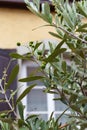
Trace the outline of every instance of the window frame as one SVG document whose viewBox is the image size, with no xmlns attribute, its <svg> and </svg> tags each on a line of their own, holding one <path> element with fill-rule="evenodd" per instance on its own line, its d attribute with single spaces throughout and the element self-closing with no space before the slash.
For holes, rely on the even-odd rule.
<svg viewBox="0 0 87 130">
<path fill-rule="evenodd" d="M 56 110 L 55 107 L 56 109 L 55 104 L 54 100 L 53 102 L 54 96 L 54 94 L 50 94 L 48 93 L 46 94 L 47 98 L 46 100 L 47 102 L 47 110 L 41 111 L 35 111 L 37 110 L 29 111 L 28 112 L 27 107 L 25 107 L 24 114 L 24 115 L 26 119 L 27 115 L 32 114 L 38 114 L 36 115 L 40 114 L 43 115 L 47 115 L 47 121 L 52 113 L 53 111 L 54 113 L 53 117 L 54 116 L 55 119 L 56 115 L 59 115 L 63 113 L 63 110 L 59 111 L 61 110 Z M 31 67 L 32 61 L 25 61 L 21 61 L 21 71 L 22 69 L 21 73 L 22 72 L 20 76 L 19 77 L 19 78 L 22 77 L 20 78 L 27 77 L 27 68 Z M 26 95 L 22 100 L 24 106 L 28 106 L 27 105 L 27 97 Z M 21 90 L 21 92 L 25 91 L 23 90 L 27 88 L 27 83 L 25 82 L 21 84 L 23 85 L 21 86 L 23 86 Z M 43 88 L 46 88 L 44 86 L 40 87 L 36 86 L 36 87 L 32 89 L 37 90 L 39 90 L 37 89 L 43 90 Z M 68 111 L 64 113 L 69 114 L 70 114 L 70 111 Z M 31 62 L 31 64 L 29 63 Z M 36 67 L 38 67 L 37 65 Z M 51 110 L 50 108 L 51 106 Z"/>
</svg>

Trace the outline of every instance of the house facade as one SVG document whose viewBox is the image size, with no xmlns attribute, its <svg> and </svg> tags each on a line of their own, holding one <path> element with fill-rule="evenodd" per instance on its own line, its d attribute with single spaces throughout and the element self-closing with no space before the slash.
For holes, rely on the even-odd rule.
<svg viewBox="0 0 87 130">
<path fill-rule="evenodd" d="M 44 21 L 36 16 L 28 10 L 25 3 L 24 4 L 24 0 L 0 0 L 0 48 L 16 48 L 16 43 L 18 42 L 25 43 L 31 41 L 42 40 L 50 38 L 53 38 L 48 34 L 48 30 L 52 30 L 51 31 L 54 29 L 51 27 L 44 27 L 43 29 L 39 28 L 41 29 L 37 29 L 34 31 L 31 30 L 39 26 L 41 26 L 47 23 L 44 22 Z M 47 0 L 41 0 L 41 2 L 42 2 Z"/>
<path fill-rule="evenodd" d="M 33 31 L 31 30 L 42 25 L 46 24 L 44 21 L 33 14 L 28 10 L 23 0 L 0 0 L 0 31 L 0 46 L 1 50 L 0 56 L 0 60 L 2 60 L 4 61 L 0 63 L 2 67 L 2 70 L 0 71 L 3 71 L 3 67 L 4 68 L 10 59 L 9 58 L 9 54 L 13 49 L 13 51 L 17 50 L 21 55 L 21 51 L 22 52 L 20 48 L 17 49 L 17 47 L 16 43 L 19 42 L 23 44 L 25 44 L 29 42 L 30 41 L 38 41 L 36 40 L 42 41 L 53 40 L 51 36 L 48 33 L 48 31 L 54 31 L 54 29 L 52 27 L 40 28 Z M 63 111 L 66 107 L 65 105 L 58 101 L 59 102 L 55 102 L 54 103 L 53 98 L 55 98 L 55 95 L 49 94 L 45 94 L 44 95 L 43 90 L 45 86 L 40 82 L 38 82 L 36 87 L 22 100 L 24 105 L 26 106 L 25 111 L 25 117 L 30 114 L 39 114 L 43 119 L 47 120 L 50 116 L 53 111 L 54 111 L 54 117 L 58 117 Z M 27 77 L 32 71 L 38 68 L 38 67 L 34 62 L 30 61 L 19 60 L 20 67 L 19 78 Z M 16 88 L 22 86 L 21 92 L 28 86 L 29 86 L 29 83 L 16 83 L 17 79 L 14 84 L 16 84 L 13 86 L 12 84 L 12 87 L 16 86 Z M 48 0 L 41 0 L 41 3 L 45 1 L 51 2 Z M 62 121 L 65 122 L 65 117 L 63 117 Z M 19 92 L 17 96 L 21 93 L 20 92 Z M 14 63 L 15 65 L 17 62 L 17 61 Z M 5 58 L 6 60 L 7 58 L 7 63 L 6 62 Z M 3 54 L 6 53 L 6 55 Z M 5 108 L 7 107 L 5 106 L 4 106 Z M 8 95 L 9 97 L 9 92 Z"/>
</svg>

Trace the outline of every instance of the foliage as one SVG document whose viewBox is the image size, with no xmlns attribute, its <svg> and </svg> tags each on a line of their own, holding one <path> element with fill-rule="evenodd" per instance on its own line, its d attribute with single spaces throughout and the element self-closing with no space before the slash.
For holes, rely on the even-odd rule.
<svg viewBox="0 0 87 130">
<path fill-rule="evenodd" d="M 87 95 L 86 91 L 87 87 L 87 40 L 87 24 L 84 19 L 86 19 L 87 15 L 87 0 L 80 1 L 78 2 L 74 1 L 71 3 L 67 0 L 66 1 L 62 0 L 52 0 L 52 3 L 55 8 L 55 13 L 54 17 L 53 15 L 50 11 L 50 7 L 48 3 L 47 2 L 43 4 L 42 9 L 41 11 L 40 8 L 40 1 L 36 4 L 33 2 L 32 6 L 31 4 L 32 3 L 27 0 L 25 0 L 26 3 L 29 10 L 30 10 L 35 14 L 47 22 L 47 24 L 42 26 L 45 26 L 43 27 L 49 26 L 54 27 L 56 32 L 48 32 L 54 37 L 58 38 L 58 42 L 55 48 L 53 44 L 49 42 L 49 52 L 45 55 L 44 55 L 46 48 L 47 47 L 44 47 L 44 51 L 38 48 L 34 51 L 34 43 L 33 46 L 28 46 L 32 48 L 32 50 L 31 55 L 32 53 L 36 61 L 38 60 L 40 64 L 41 70 L 39 70 L 43 72 L 43 76 L 45 73 L 45 79 L 44 77 L 43 81 L 46 87 L 45 92 L 50 93 L 52 93 L 60 95 L 60 100 L 70 108 L 73 113 L 73 114 L 68 115 L 71 120 L 73 120 L 72 122 L 68 122 L 69 126 L 74 121 L 76 125 L 80 126 L 79 129 L 83 129 L 87 128 L 86 122 L 87 122 Z M 36 43 L 35 47 L 38 44 Z M 39 52 L 38 51 L 43 53 L 37 53 Z"/>
<path fill-rule="evenodd" d="M 7 128 L 8 129 L 19 130 L 17 129 L 22 128 L 32 130 L 39 130 L 37 129 L 46 130 L 61 130 L 59 129 L 66 130 L 79 130 L 77 129 L 84 130 L 87 126 L 87 91 L 86 93 L 87 85 L 87 23 L 85 23 L 84 19 L 86 19 L 87 15 L 87 0 L 80 1 L 78 2 L 74 1 L 71 3 L 67 0 L 66 1 L 62 0 L 52 0 L 52 3 L 55 8 L 55 13 L 54 17 L 53 15 L 50 11 L 50 7 L 48 3 L 47 2 L 42 5 L 40 5 L 40 0 L 33 0 L 33 1 L 32 5 L 31 2 L 27 0 L 24 1 L 26 2 L 28 9 L 48 23 L 43 27 L 49 26 L 54 27 L 56 32 L 49 32 L 52 36 L 58 39 L 56 44 L 54 47 L 54 43 L 49 42 L 49 52 L 46 48 L 45 44 L 41 42 L 33 42 L 31 41 L 26 47 L 30 50 L 28 51 L 30 52 L 25 55 L 21 55 L 16 53 L 11 54 L 10 56 L 14 59 L 19 59 L 32 60 L 36 62 L 40 67 L 39 67 L 38 71 L 42 72 L 43 76 L 30 75 L 29 77 L 26 77 L 22 79 L 19 79 L 19 82 L 30 82 L 36 80 L 41 80 L 47 88 L 43 91 L 46 93 L 56 94 L 59 97 L 54 99 L 55 101 L 59 100 L 65 104 L 67 105 L 67 109 L 56 119 L 54 119 L 52 114 L 48 121 L 45 121 L 41 119 L 36 115 L 29 115 L 25 120 L 24 115 L 24 106 L 21 101 L 31 90 L 37 84 L 33 84 L 25 89 L 23 93 L 19 96 L 16 102 L 16 106 L 18 106 L 19 116 L 16 114 L 15 110 L 15 106 L 14 104 L 10 104 L 9 100 L 13 100 L 17 90 L 15 92 L 11 91 L 11 95 L 9 99 L 6 95 L 6 92 L 9 88 L 10 85 L 18 74 L 19 69 L 18 65 L 14 67 L 10 77 L 7 83 L 6 82 L 7 71 L 8 67 L 4 70 L 2 79 L 0 81 L 0 86 L 1 90 L 0 92 L 5 95 L 5 99 L 4 101 L 9 105 L 10 109 L 9 111 L 1 112 L 0 117 L 1 122 L 7 123 L 10 125 L 5 124 Z M 65 124 L 61 125 L 59 122 L 59 120 L 62 116 L 68 109 L 72 112 L 71 113 L 67 115 L 69 119 Z M 11 112 L 13 112 L 15 116 L 15 119 L 12 119 L 10 115 Z M 42 6 L 42 10 L 40 10 L 40 6 Z M 4 82 L 4 85 L 1 83 Z M 17 45 L 20 46 L 20 44 Z M 1 101 L 2 103 L 2 98 Z M 2 123 L 1 124 L 3 127 Z"/>
</svg>

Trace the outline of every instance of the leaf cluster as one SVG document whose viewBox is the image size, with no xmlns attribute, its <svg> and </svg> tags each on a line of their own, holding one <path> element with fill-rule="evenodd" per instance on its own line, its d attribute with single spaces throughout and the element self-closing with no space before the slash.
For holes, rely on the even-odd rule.
<svg viewBox="0 0 87 130">
<path fill-rule="evenodd" d="M 87 70 L 86 72 L 87 64 L 87 36 L 86 31 L 87 33 L 87 25 L 84 20 L 85 19 L 87 18 L 87 1 L 85 0 L 76 2 L 76 1 L 71 2 L 70 4 L 68 0 L 66 0 L 66 3 L 64 0 L 60 1 L 62 0 L 55 1 L 57 0 L 52 0 L 52 3 L 55 9 L 54 19 L 53 17 L 50 17 L 54 15 L 50 12 L 50 7 L 48 3 L 44 3 L 44 6 L 42 7 L 42 11 L 35 11 L 35 9 L 31 7 L 31 6 L 30 2 L 27 3 L 27 7 L 34 13 L 47 22 L 47 24 L 43 26 L 50 26 L 55 28 L 55 32 L 49 32 L 52 36 L 57 38 L 58 39 L 57 46 L 56 44 L 55 48 L 53 44 L 49 42 L 49 50 L 47 55 L 38 59 L 36 54 L 35 53 L 36 58 L 40 63 L 45 62 L 45 66 L 43 71 L 44 71 L 46 78 L 42 79 L 46 87 L 45 92 L 58 95 L 61 97 L 53 100 L 60 100 L 70 108 L 71 112 L 73 112 L 73 116 L 69 115 L 70 119 L 73 120 L 73 118 L 75 122 L 81 129 L 87 125 L 83 125 L 87 119 L 86 109 L 87 101 L 86 93 L 87 85 Z M 46 50 L 46 49 L 47 48 L 43 49 Z"/>
<path fill-rule="evenodd" d="M 41 119 L 36 115 L 29 115 L 25 120 L 24 115 L 24 110 L 25 106 L 23 105 L 21 101 L 36 85 L 34 83 L 29 86 L 21 93 L 17 99 L 16 104 L 18 106 L 19 114 L 19 118 L 16 114 L 14 110 L 14 105 L 10 106 L 9 100 L 6 96 L 6 92 L 9 88 L 10 85 L 14 80 L 18 73 L 19 69 L 18 65 L 14 67 L 14 68 L 11 74 L 7 83 L 7 85 L 5 81 L 6 81 L 6 71 L 4 71 L 4 75 L 0 82 L 2 91 L 0 91 L 4 93 L 6 101 L 16 116 L 16 120 L 12 120 L 9 115 L 9 118 L 7 117 L 8 111 L 2 113 L 0 120 L 3 122 L 12 124 L 10 129 L 14 128 L 14 130 L 18 129 L 22 127 L 27 128 L 30 130 L 39 130 L 37 129 L 46 130 L 55 130 L 59 129 L 66 130 L 79 130 L 77 129 L 84 130 L 87 126 L 87 72 L 87 25 L 84 20 L 85 19 L 87 18 L 87 0 L 80 1 L 78 2 L 74 1 L 71 3 L 67 0 L 66 1 L 62 0 L 52 0 L 52 3 L 55 9 L 54 15 L 51 13 L 49 4 L 47 2 L 40 5 L 40 0 L 35 0 L 31 3 L 30 1 L 26 0 L 25 1 L 29 10 L 41 18 L 47 23 L 44 27 L 50 26 L 55 28 L 55 32 L 51 32 L 47 31 L 55 38 L 57 38 L 57 43 L 56 45 L 52 44 L 54 43 L 48 42 L 49 49 L 47 50 L 46 46 L 44 43 L 40 42 L 36 42 L 30 41 L 26 47 L 29 49 L 29 53 L 26 53 L 26 55 L 22 55 L 15 53 L 11 54 L 10 56 L 14 59 L 20 59 L 31 60 L 33 61 L 39 66 L 37 71 L 32 73 L 29 76 L 22 79 L 19 79 L 19 82 L 33 82 L 37 80 L 41 80 L 42 81 L 45 87 L 44 93 L 56 94 L 56 98 L 53 99 L 57 101 L 59 100 L 67 106 L 67 110 L 66 110 L 55 120 L 52 115 L 48 121 L 47 122 Z M 67 115 L 69 119 L 66 124 L 63 125 L 59 124 L 59 120 L 65 113 L 68 109 L 70 110 L 70 114 Z M 16 89 L 16 91 L 11 93 L 10 99 L 13 99 L 14 96 L 17 91 Z M 41 72 L 43 74 L 41 75 L 37 75 L 37 72 Z M 2 86 L 2 82 L 3 80 L 5 84 L 3 88 Z M 40 10 L 40 6 L 42 7 L 42 10 Z M 2 98 L 1 101 L 2 103 Z"/>
</svg>

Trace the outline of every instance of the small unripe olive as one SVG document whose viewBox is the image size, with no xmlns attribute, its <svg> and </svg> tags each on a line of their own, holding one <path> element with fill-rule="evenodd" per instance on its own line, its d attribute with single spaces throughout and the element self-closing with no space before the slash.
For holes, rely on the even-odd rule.
<svg viewBox="0 0 87 130">
<path fill-rule="evenodd" d="M 29 46 L 33 46 L 33 41 L 31 41 L 30 43 L 29 41 Z"/>
<path fill-rule="evenodd" d="M 45 69 L 46 65 L 46 62 L 43 61 L 41 65 L 41 68 L 44 69 Z"/>
<path fill-rule="evenodd" d="M 43 63 L 41 66 L 41 69 L 45 69 L 45 65 Z"/>
<path fill-rule="evenodd" d="M 19 42 L 18 41 L 17 46 L 20 46 L 22 44 Z"/>
<path fill-rule="evenodd" d="M 75 58 L 75 54 L 73 52 L 71 55 L 71 59 L 74 59 Z"/>
<path fill-rule="evenodd" d="M 32 45 L 32 49 L 33 48 L 36 46 Z"/>
<path fill-rule="evenodd" d="M 38 60 L 42 60 L 41 61 L 43 60 L 43 56 L 42 55 L 38 55 Z"/>
<path fill-rule="evenodd" d="M 38 55 L 42 55 L 42 51 L 40 50 L 38 50 L 37 53 Z"/>
</svg>

